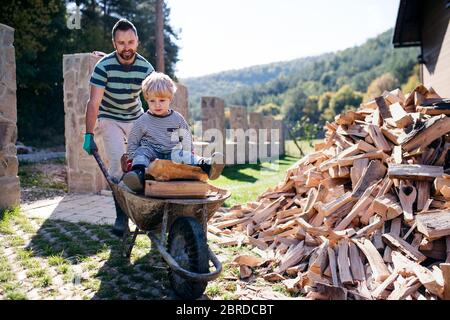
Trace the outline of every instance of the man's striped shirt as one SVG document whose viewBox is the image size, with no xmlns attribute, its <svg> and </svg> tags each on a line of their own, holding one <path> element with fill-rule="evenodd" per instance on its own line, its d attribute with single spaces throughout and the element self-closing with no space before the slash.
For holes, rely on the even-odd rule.
<svg viewBox="0 0 450 320">
<path fill-rule="evenodd" d="M 120 63 L 114 51 L 101 59 L 96 64 L 90 80 L 90 84 L 99 87 L 105 88 L 104 95 L 99 108 L 98 118 L 107 118 L 125 122 L 135 120 L 140 117 L 143 113 L 142 103 L 139 96 L 141 91 L 141 84 L 146 77 L 154 71 L 153 66 L 144 58 L 140 55 L 136 53 L 135 61 L 130 65 L 124 65 Z"/>
</svg>

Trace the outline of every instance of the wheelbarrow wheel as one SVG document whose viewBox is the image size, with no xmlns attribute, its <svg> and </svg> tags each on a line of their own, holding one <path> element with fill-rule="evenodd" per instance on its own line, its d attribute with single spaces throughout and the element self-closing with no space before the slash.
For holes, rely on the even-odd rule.
<svg viewBox="0 0 450 320">
<path fill-rule="evenodd" d="M 189 217 L 179 217 L 172 225 L 169 233 L 168 244 L 168 251 L 181 267 L 192 272 L 201 273 L 207 273 L 209 270 L 209 264 L 208 249 L 204 232 L 202 227 L 195 218 Z M 171 270 L 169 272 L 169 279 L 173 289 L 180 298 L 185 299 L 197 299 L 202 295 L 207 285 L 207 281 L 197 281 L 187 280 Z"/>
</svg>

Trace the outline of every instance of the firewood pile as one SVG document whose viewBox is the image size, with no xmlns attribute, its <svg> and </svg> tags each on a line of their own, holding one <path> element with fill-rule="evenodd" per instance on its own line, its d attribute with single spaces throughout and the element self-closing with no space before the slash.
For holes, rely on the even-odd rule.
<svg viewBox="0 0 450 320">
<path fill-rule="evenodd" d="M 450 176 L 446 173 L 450 163 L 450 118 L 446 116 L 450 110 L 449 101 L 441 98 L 433 89 L 419 85 L 411 93 L 404 95 L 399 88 L 360 106 L 357 111 L 348 111 L 336 116 L 335 122 L 325 124 L 326 136 L 324 141 L 315 145 L 315 151 L 301 159 L 287 171 L 284 181 L 266 191 L 255 201 L 216 213 L 207 231 L 223 246 L 249 244 L 260 257 L 245 255 L 236 257 L 233 263 L 240 267 L 240 275 L 243 279 L 258 275 L 271 282 L 283 282 L 287 289 L 313 299 L 402 299 L 423 300 L 450 299 Z"/>
</svg>

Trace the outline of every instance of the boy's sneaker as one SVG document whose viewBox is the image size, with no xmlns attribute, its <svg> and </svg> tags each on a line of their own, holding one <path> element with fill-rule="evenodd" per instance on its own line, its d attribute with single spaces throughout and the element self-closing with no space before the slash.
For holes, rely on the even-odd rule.
<svg viewBox="0 0 450 320">
<path fill-rule="evenodd" d="M 207 173 L 210 180 L 214 180 L 220 177 L 221 174 L 225 166 L 224 160 L 224 156 L 223 154 L 219 152 L 214 152 L 211 158 L 205 158 L 201 159 L 199 165 L 204 172 Z"/>
<path fill-rule="evenodd" d="M 135 192 L 142 192 L 144 189 L 144 172 L 141 170 L 133 170 L 126 173 L 123 178 L 123 181 L 125 185 Z"/>
</svg>

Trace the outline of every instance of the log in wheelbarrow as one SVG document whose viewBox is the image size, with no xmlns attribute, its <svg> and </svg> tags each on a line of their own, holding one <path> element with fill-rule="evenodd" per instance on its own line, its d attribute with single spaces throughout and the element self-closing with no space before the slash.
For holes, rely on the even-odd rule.
<svg viewBox="0 0 450 320">
<path fill-rule="evenodd" d="M 122 252 L 125 258 L 129 258 L 137 236 L 141 234 L 146 234 L 170 268 L 169 273 L 169 279 L 173 289 L 178 296 L 184 299 L 197 299 L 203 294 L 208 282 L 217 278 L 222 270 L 222 265 L 207 244 L 207 222 L 230 195 L 229 191 L 210 186 L 212 193 L 205 199 L 168 199 L 152 198 L 133 193 L 119 184 L 114 177 L 110 176 L 98 152 L 96 150 L 93 154 L 113 193 L 116 203 L 136 226 L 135 230 L 132 232 L 127 228 L 122 238 Z M 210 260 L 214 266 L 215 271 L 210 271 Z"/>
</svg>

